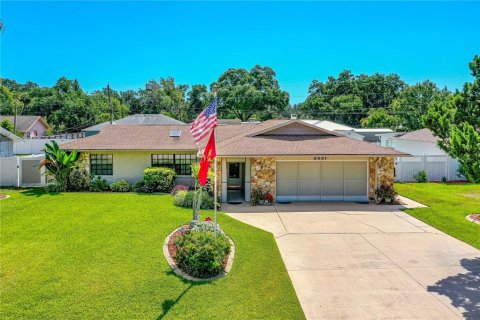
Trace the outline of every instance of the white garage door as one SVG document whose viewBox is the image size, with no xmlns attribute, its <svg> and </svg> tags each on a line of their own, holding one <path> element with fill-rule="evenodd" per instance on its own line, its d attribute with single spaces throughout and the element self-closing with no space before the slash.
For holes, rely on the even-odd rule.
<svg viewBox="0 0 480 320">
<path fill-rule="evenodd" d="M 367 161 L 277 161 L 277 201 L 368 201 L 368 186 Z"/>
</svg>

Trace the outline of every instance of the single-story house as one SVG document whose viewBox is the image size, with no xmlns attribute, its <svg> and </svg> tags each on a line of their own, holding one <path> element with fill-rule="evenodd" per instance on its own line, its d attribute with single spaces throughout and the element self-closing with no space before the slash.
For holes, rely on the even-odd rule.
<svg viewBox="0 0 480 320">
<path fill-rule="evenodd" d="M 35 138 L 44 136 L 46 131 L 52 129 L 45 120 L 40 116 L 0 116 L 0 122 L 4 120 L 4 119 L 8 119 L 12 124 L 15 124 L 15 129 L 22 134 L 22 138 Z"/>
<path fill-rule="evenodd" d="M 183 122 L 161 114 L 135 114 L 114 121 L 113 123 L 119 125 L 169 125 L 184 124 Z M 84 129 L 82 130 L 86 137 L 91 136 L 97 134 L 105 127 L 111 124 L 107 121 Z"/>
<path fill-rule="evenodd" d="M 1 127 L 0 128 L 0 157 L 11 157 L 14 155 L 13 150 L 13 143 L 17 141 L 21 141 L 22 139 L 11 132 Z"/>
<path fill-rule="evenodd" d="M 310 124 L 321 128 L 327 130 L 336 132 L 341 134 L 355 139 L 377 144 L 380 144 L 380 139 L 379 134 L 393 133 L 393 130 L 386 128 L 355 128 L 334 122 L 326 120 L 301 120 Z"/>
<path fill-rule="evenodd" d="M 374 196 L 374 190 L 379 185 L 392 185 L 394 177 L 394 158 L 409 155 L 402 152 L 347 137 L 341 134 L 323 129 L 300 120 L 271 120 L 260 123 L 248 123 L 217 126 L 217 151 L 218 189 L 222 202 L 243 200 L 250 201 L 251 193 L 255 189 L 270 193 L 278 201 L 367 201 Z M 79 151 L 87 169 L 93 174 L 102 176 L 109 182 L 120 179 L 127 179 L 131 184 L 143 179 L 143 169 L 152 166 L 165 166 L 174 168 L 178 176 L 177 183 L 191 183 L 190 164 L 199 160 L 196 155 L 201 154 L 203 145 L 197 148 L 190 134 L 188 125 L 141 126 L 131 125 L 111 125 L 104 128 L 99 134 L 61 145 L 62 149 Z"/>
<path fill-rule="evenodd" d="M 416 173 L 421 170 L 426 170 L 429 180 L 438 181 L 445 177 L 449 180 L 464 180 L 465 178 L 457 174 L 459 164 L 457 160 L 450 157 L 446 152 L 439 148 L 438 143 L 438 138 L 434 135 L 432 131 L 427 128 L 423 128 L 412 132 L 398 132 L 378 134 L 381 146 L 391 148 L 414 156 L 407 159 L 402 159 L 398 158 L 395 163 L 397 170 L 397 180 L 402 181 L 413 181 Z"/>
</svg>

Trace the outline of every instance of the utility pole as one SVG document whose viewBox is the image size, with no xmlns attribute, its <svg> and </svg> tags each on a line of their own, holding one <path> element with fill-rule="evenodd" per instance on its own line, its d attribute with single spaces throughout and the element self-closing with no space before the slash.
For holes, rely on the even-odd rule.
<svg viewBox="0 0 480 320">
<path fill-rule="evenodd" d="M 12 132 L 16 135 L 17 134 L 16 131 L 17 114 L 18 112 L 18 106 L 15 104 L 14 122 L 14 132 Z"/>
<path fill-rule="evenodd" d="M 113 124 L 113 108 L 111 103 L 110 92 L 110 87 L 108 82 L 107 87 L 108 101 L 110 108 L 110 124 Z"/>
</svg>

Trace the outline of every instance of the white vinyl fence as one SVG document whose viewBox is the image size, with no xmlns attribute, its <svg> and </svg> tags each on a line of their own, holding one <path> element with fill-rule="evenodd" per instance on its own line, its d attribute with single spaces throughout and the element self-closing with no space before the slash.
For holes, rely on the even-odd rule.
<svg viewBox="0 0 480 320">
<path fill-rule="evenodd" d="M 45 185 L 45 175 L 43 175 L 44 169 L 40 169 L 39 166 L 40 162 L 44 160 L 44 156 L 27 156 L 21 157 L 16 156 L 12 157 L 0 157 L 0 186 L 7 187 L 37 187 Z"/>
<path fill-rule="evenodd" d="M 13 150 L 14 154 L 43 154 L 44 152 L 45 144 L 51 142 L 51 140 L 55 140 L 59 145 L 76 140 L 77 139 L 61 139 L 55 138 L 57 139 L 42 138 L 34 139 L 24 139 L 20 141 L 14 143 Z"/>
<path fill-rule="evenodd" d="M 427 156 L 418 156 L 397 158 L 395 162 L 395 180 L 401 182 L 406 182 L 415 181 L 415 177 L 420 171 L 424 170 L 427 173 L 428 181 L 441 181 L 444 176 L 450 181 L 453 180 L 465 180 L 465 177 L 459 176 L 457 172 L 459 165 L 458 161 L 447 156 L 441 155 L 429 155 Z"/>
</svg>

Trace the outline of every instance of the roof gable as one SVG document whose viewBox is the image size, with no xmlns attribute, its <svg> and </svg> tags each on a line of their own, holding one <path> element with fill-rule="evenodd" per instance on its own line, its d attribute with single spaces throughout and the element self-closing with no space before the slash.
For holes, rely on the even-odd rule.
<svg viewBox="0 0 480 320">
<path fill-rule="evenodd" d="M 289 120 L 267 128 L 263 130 L 255 132 L 247 136 L 253 137 L 256 136 L 339 136 L 339 134 L 334 132 L 323 129 L 314 125 L 297 120 Z"/>
<path fill-rule="evenodd" d="M 17 130 L 23 133 L 23 132 L 27 132 L 37 121 L 40 121 L 46 129 L 50 129 L 50 127 L 48 124 L 42 117 L 38 116 L 17 116 L 16 119 L 16 130 Z M 0 121 L 4 121 L 2 120 L 7 119 L 13 124 L 15 121 L 15 116 L 0 116 Z"/>
<path fill-rule="evenodd" d="M 438 140 L 438 138 L 434 136 L 433 132 L 427 128 L 423 128 L 415 131 L 409 132 L 399 137 L 396 138 L 402 140 L 418 141 L 436 143 Z"/>
</svg>

